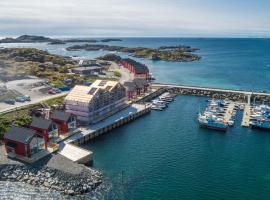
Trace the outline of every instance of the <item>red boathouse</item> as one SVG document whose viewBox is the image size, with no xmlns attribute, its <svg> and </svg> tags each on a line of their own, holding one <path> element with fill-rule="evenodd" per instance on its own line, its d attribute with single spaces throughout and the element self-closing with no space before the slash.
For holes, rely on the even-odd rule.
<svg viewBox="0 0 270 200">
<path fill-rule="evenodd" d="M 45 149 L 45 141 L 44 137 L 34 130 L 28 128 L 18 127 L 14 126 L 13 128 L 12 126 L 4 136 L 4 141 L 7 154 L 12 157 L 17 156 L 21 157 L 30 158 L 35 154 Z"/>
<path fill-rule="evenodd" d="M 58 130 L 59 134 L 63 134 L 67 133 L 71 130 L 77 128 L 77 122 L 76 115 L 75 115 L 71 113 L 60 111 L 55 111 L 51 116 L 50 118 L 53 122 L 57 124 L 58 128 Z"/>
<path fill-rule="evenodd" d="M 58 136 L 58 131 L 57 124 L 52 121 L 53 120 L 47 119 L 34 117 L 31 124 L 30 123 L 30 128 L 37 131 L 38 132 L 45 138 L 45 146 L 47 149 L 48 145 L 53 138 Z"/>
<path fill-rule="evenodd" d="M 148 79 L 150 78 L 149 74 L 149 70 L 147 66 L 136 61 L 129 58 L 125 59 L 122 59 L 120 62 L 124 67 L 125 68 L 129 70 L 130 72 L 134 74 L 134 78 L 137 79 L 137 78 L 144 79 Z"/>
</svg>

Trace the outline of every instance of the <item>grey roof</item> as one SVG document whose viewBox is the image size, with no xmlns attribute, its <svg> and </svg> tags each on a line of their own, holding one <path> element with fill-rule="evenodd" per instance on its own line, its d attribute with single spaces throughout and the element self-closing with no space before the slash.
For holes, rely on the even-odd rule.
<svg viewBox="0 0 270 200">
<path fill-rule="evenodd" d="M 134 67 L 138 74 L 139 73 L 149 73 L 149 70 L 147 66 L 143 64 L 129 58 L 125 58 L 127 59 L 121 59 L 124 61 L 128 63 Z"/>
<path fill-rule="evenodd" d="M 103 68 L 99 66 L 98 66 L 95 66 L 91 67 L 78 67 L 71 69 L 73 70 L 80 71 L 84 71 L 99 70 Z"/>
<path fill-rule="evenodd" d="M 66 121 L 64 122 L 68 121 L 68 120 L 72 114 L 67 112 L 59 111 L 55 111 L 51 116 L 51 117 L 49 118 L 58 120 L 62 121 Z"/>
<path fill-rule="evenodd" d="M 25 144 L 28 144 L 31 140 L 37 133 L 37 132 L 33 130 L 28 128 L 12 126 L 4 136 L 4 139 L 10 140 Z"/>
<path fill-rule="evenodd" d="M 146 85 L 148 85 L 148 82 L 144 79 L 135 79 L 134 82 L 137 87 L 141 88 L 145 86 Z"/>
<path fill-rule="evenodd" d="M 136 90 L 136 86 L 134 82 L 126 82 L 124 83 L 124 87 L 125 87 L 130 91 L 135 91 Z"/>
<path fill-rule="evenodd" d="M 30 126 L 33 127 L 46 130 L 49 129 L 50 125 L 51 127 L 52 122 L 52 120 L 48 119 L 41 118 L 35 117 L 34 117 Z"/>
</svg>

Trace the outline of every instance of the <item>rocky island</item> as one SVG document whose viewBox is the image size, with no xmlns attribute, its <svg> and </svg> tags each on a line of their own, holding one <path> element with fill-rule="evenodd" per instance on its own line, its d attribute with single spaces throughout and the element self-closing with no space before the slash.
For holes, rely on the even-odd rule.
<svg viewBox="0 0 270 200">
<path fill-rule="evenodd" d="M 66 49 L 69 51 L 78 51 L 82 50 L 91 51 L 97 51 L 101 50 L 108 51 L 115 51 L 120 52 L 129 53 L 130 56 L 135 57 L 148 59 L 155 60 L 171 61 L 178 62 L 188 62 L 200 60 L 201 57 L 192 53 L 193 52 L 197 51 L 198 49 L 187 46 L 180 45 L 174 46 L 162 46 L 158 48 L 154 49 L 155 48 L 137 47 L 131 47 L 113 46 L 97 44 L 86 44 L 82 45 L 77 45 L 71 46 Z"/>
<path fill-rule="evenodd" d="M 0 43 L 48 43 L 52 45 L 60 44 L 73 43 L 90 43 L 105 42 L 118 41 L 122 41 L 119 39 L 110 39 L 112 38 L 98 40 L 94 39 L 79 39 L 75 38 L 67 39 L 54 39 L 47 37 L 41 36 L 27 35 L 23 35 L 16 38 L 5 38 L 1 40 L 0 39 Z"/>
</svg>

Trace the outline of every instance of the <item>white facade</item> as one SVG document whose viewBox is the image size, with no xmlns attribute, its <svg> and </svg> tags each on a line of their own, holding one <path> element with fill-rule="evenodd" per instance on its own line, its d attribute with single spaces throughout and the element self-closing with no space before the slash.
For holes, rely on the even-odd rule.
<svg viewBox="0 0 270 200">
<path fill-rule="evenodd" d="M 78 120 L 87 123 L 91 123 L 104 116 L 108 114 L 114 110 L 125 104 L 126 100 L 126 92 L 124 87 L 119 83 L 115 81 L 107 81 L 97 80 L 90 86 L 75 86 L 73 89 L 65 99 L 66 107 L 66 111 L 72 113 L 76 115 Z"/>
</svg>

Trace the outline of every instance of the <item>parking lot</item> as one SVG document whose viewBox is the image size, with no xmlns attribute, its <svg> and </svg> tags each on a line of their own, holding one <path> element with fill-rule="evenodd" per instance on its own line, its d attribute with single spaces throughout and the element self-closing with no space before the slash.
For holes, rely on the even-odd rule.
<svg viewBox="0 0 270 200">
<path fill-rule="evenodd" d="M 0 113 L 1 113 L 24 106 L 37 103 L 46 100 L 60 96 L 64 95 L 68 92 L 51 93 L 50 95 L 48 92 L 49 91 L 51 87 L 47 84 L 46 80 L 41 79 L 37 78 L 30 78 L 28 79 L 19 80 L 11 81 L 7 82 L 4 84 L 7 90 L 6 92 L 2 92 L 1 94 L 0 103 Z M 8 103 L 7 100 L 11 100 Z"/>
</svg>

